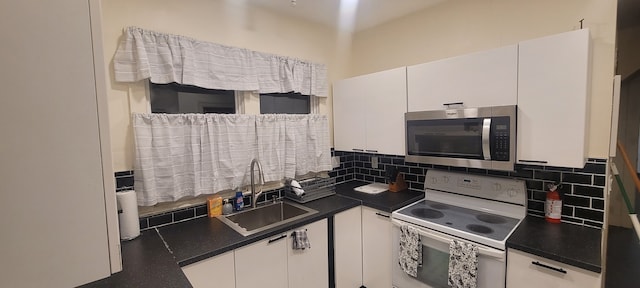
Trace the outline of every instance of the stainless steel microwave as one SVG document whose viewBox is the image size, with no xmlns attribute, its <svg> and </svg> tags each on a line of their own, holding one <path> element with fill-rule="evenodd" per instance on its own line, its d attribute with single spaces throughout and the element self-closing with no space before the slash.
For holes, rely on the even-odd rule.
<svg viewBox="0 0 640 288">
<path fill-rule="evenodd" d="M 405 113 L 406 150 L 405 161 L 430 164 L 513 171 L 514 169 L 516 144 L 516 105 L 504 106 L 454 109 Z"/>
</svg>

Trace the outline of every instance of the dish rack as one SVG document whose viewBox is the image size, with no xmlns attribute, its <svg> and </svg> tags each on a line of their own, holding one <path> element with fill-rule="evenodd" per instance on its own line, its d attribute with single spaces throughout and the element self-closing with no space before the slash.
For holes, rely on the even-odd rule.
<svg viewBox="0 0 640 288">
<path fill-rule="evenodd" d="M 336 194 L 335 189 L 335 178 L 312 178 L 304 180 L 297 181 L 305 192 L 302 196 L 299 196 L 292 190 L 290 185 L 286 185 L 285 190 L 285 198 L 286 198 L 299 203 L 306 203 L 318 199 Z"/>
</svg>

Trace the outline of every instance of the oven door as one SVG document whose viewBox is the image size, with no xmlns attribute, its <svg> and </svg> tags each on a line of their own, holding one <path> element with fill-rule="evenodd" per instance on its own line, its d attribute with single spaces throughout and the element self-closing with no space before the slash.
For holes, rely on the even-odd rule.
<svg viewBox="0 0 640 288">
<path fill-rule="evenodd" d="M 393 220 L 393 265 L 393 287 L 398 288 L 448 288 L 449 244 L 452 239 L 463 241 L 463 240 L 449 235 L 394 219 Z M 476 244 L 479 248 L 478 261 L 477 288 L 505 288 L 506 261 L 506 252 L 482 245 Z M 418 273 L 417 277 L 413 277 L 405 273 L 399 265 L 399 250 L 400 228 L 403 224 L 412 226 L 420 231 L 423 257 L 423 263 L 418 269 Z"/>
</svg>

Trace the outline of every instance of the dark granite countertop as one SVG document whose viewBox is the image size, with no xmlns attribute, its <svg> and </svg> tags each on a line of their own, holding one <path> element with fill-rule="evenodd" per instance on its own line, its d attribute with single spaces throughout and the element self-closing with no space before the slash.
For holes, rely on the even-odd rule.
<svg viewBox="0 0 640 288">
<path fill-rule="evenodd" d="M 506 244 L 509 249 L 514 249 L 591 271 L 601 273 L 601 230 L 572 224 L 564 223 L 556 224 L 548 223 L 542 218 L 527 216 L 508 239 Z"/>
<path fill-rule="evenodd" d="M 142 231 L 140 236 L 132 240 L 121 243 L 121 252 L 123 264 L 123 270 L 106 278 L 79 287 L 94 287 L 98 288 L 109 287 L 191 287 L 190 283 L 163 242 L 157 231 L 154 229 Z"/>
<path fill-rule="evenodd" d="M 353 207 L 359 206 L 362 202 L 352 199 L 335 195 L 316 200 L 303 205 L 319 212 L 302 219 L 268 230 L 244 237 L 216 218 L 205 217 L 159 228 L 160 233 L 172 252 L 178 265 L 183 266 L 200 261 L 205 259 L 275 235 L 291 229 L 317 221 Z"/>
<path fill-rule="evenodd" d="M 186 277 L 182 272 L 181 267 L 272 236 L 279 233 L 326 218 L 348 209 L 359 206 L 362 202 L 351 198 L 335 195 L 302 204 L 319 212 L 290 223 L 245 237 L 215 218 L 204 217 L 144 231 L 135 239 L 122 243 L 123 270 L 106 278 L 85 285 L 80 287 L 191 287 Z"/>
<path fill-rule="evenodd" d="M 424 198 L 425 193 L 420 191 L 415 191 L 406 189 L 398 192 L 393 192 L 387 191 L 377 194 L 369 194 L 352 190 L 359 186 L 365 185 L 370 183 L 359 181 L 351 181 L 337 185 L 336 186 L 336 193 L 339 195 L 360 200 L 364 206 L 370 207 L 385 212 L 391 212 L 419 200 Z"/>
</svg>

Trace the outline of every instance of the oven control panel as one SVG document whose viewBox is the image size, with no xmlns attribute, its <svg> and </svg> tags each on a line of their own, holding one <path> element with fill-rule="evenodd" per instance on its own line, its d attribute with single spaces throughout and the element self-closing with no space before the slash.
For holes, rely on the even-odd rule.
<svg viewBox="0 0 640 288">
<path fill-rule="evenodd" d="M 425 189 L 430 189 L 481 198 L 522 205 L 525 205 L 526 199 L 526 186 L 524 181 L 515 179 L 495 177 L 453 172 L 432 169 L 427 171 L 425 182 Z"/>
</svg>

